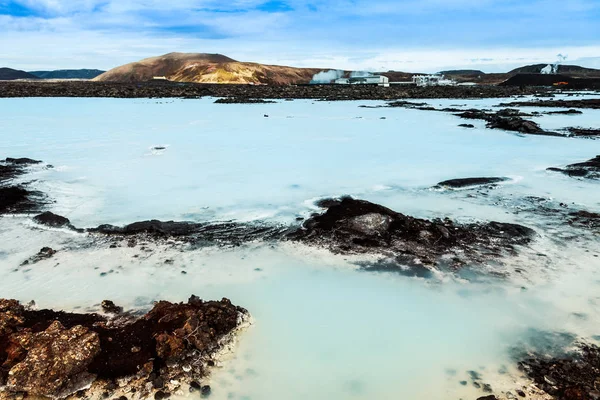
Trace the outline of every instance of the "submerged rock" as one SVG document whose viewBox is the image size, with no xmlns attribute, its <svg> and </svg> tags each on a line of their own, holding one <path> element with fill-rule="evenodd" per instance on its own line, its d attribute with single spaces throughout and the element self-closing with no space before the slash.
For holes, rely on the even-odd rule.
<svg viewBox="0 0 600 400">
<path fill-rule="evenodd" d="M 504 177 L 476 177 L 472 178 L 464 178 L 454 179 L 443 181 L 439 183 L 434 187 L 438 188 L 461 188 L 478 186 L 494 184 L 507 181 L 511 179 Z"/>
<path fill-rule="evenodd" d="M 203 378 L 207 373 L 206 369 L 214 356 L 228 341 L 247 315 L 247 311 L 233 305 L 226 299 L 206 302 L 193 295 L 186 303 L 172 303 L 160 300 L 145 316 L 137 318 L 130 316 L 114 322 L 97 314 L 79 314 L 48 310 L 28 310 L 15 300 L 0 300 L 0 387 L 4 386 L 4 394 L 24 393 L 29 396 L 65 397 L 75 392 L 89 398 L 97 394 L 114 392 L 117 388 L 114 384 L 115 378 L 127 383 L 125 392 L 135 392 L 141 397 L 150 397 L 154 389 L 153 383 L 159 379 L 165 382 L 177 381 L 187 383 Z"/>
<path fill-rule="evenodd" d="M 571 127 L 573 128 L 568 128 L 567 130 L 570 134 L 569 136 L 575 137 L 594 138 L 600 137 L 600 129 L 593 129 L 575 128 Z"/>
<path fill-rule="evenodd" d="M 234 245 L 257 240 L 280 240 L 287 231 L 288 227 L 268 225 L 257 223 L 238 223 L 234 222 L 214 223 L 202 223 L 167 221 L 150 220 L 137 222 L 121 227 L 110 225 L 101 225 L 96 228 L 87 229 L 89 232 L 107 235 L 137 236 L 142 235 L 148 235 L 154 238 L 166 238 L 173 237 L 199 245 L 206 244 L 219 244 Z"/>
<path fill-rule="evenodd" d="M 453 255 L 455 266 L 460 266 L 470 260 L 484 258 L 483 252 L 499 253 L 503 250 L 513 252 L 513 245 L 523 245 L 529 243 L 535 235 L 534 231 L 526 227 L 514 224 L 495 222 L 472 224 L 458 224 L 448 219 L 425 220 L 404 215 L 377 204 L 346 197 L 336 203 L 332 202 L 326 212 L 312 217 L 306 221 L 302 227 L 287 237 L 292 240 L 328 248 L 336 253 L 370 253 L 402 258 L 416 264 L 437 265 L 441 263 L 441 256 Z"/>
<path fill-rule="evenodd" d="M 227 97 L 218 99 L 213 103 L 220 104 L 262 104 L 275 103 L 275 101 L 269 101 L 262 99 L 255 98 L 237 97 Z"/>
<path fill-rule="evenodd" d="M 546 100 L 524 101 L 519 102 L 505 103 L 501 104 L 501 106 L 516 107 L 541 107 L 564 108 L 576 109 L 580 108 L 585 109 L 600 109 L 600 99 L 584 99 L 582 100 Z"/>
<path fill-rule="evenodd" d="M 572 177 L 592 179 L 600 179 L 600 155 L 596 156 L 596 157 L 585 162 L 577 163 L 568 165 L 562 169 L 553 167 L 547 169 L 550 171 L 560 172 L 567 175 Z"/>
<path fill-rule="evenodd" d="M 567 109 L 569 110 L 565 110 L 553 111 L 546 112 L 543 114 L 554 115 L 574 115 L 583 114 L 583 112 L 579 110 L 573 109 Z"/>
<path fill-rule="evenodd" d="M 37 254 L 25 261 L 20 265 L 25 265 L 34 264 L 43 260 L 48 259 L 52 257 L 56 254 L 57 251 L 49 247 L 43 247 Z"/>
</svg>

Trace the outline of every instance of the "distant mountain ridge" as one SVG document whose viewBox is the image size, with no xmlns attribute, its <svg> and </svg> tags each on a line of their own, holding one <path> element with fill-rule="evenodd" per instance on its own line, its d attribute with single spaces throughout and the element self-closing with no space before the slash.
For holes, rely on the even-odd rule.
<svg viewBox="0 0 600 400">
<path fill-rule="evenodd" d="M 203 83 L 290 84 L 309 83 L 313 75 L 323 70 L 314 68 L 299 68 L 243 62 L 237 61 L 221 54 L 191 53 L 170 53 L 161 56 L 149 58 L 114 68 L 95 78 L 94 81 L 109 82 L 127 82 L 146 81 L 163 77 L 171 81 Z"/>
<path fill-rule="evenodd" d="M 95 69 L 66 69 L 64 70 L 36 71 L 30 71 L 29 73 L 41 79 L 92 79 L 106 72 L 101 70 Z"/>
<path fill-rule="evenodd" d="M 21 70 L 17 70 L 9 68 L 3 67 L 0 70 L 0 80 L 9 80 L 28 79 L 32 79 L 36 80 L 40 78 Z"/>
<path fill-rule="evenodd" d="M 440 71 L 439 74 L 451 76 L 452 75 L 476 75 L 474 76 L 481 75 L 485 75 L 485 72 L 484 72 L 480 70 L 473 70 L 466 69 L 462 70 L 452 70 Z"/>
</svg>

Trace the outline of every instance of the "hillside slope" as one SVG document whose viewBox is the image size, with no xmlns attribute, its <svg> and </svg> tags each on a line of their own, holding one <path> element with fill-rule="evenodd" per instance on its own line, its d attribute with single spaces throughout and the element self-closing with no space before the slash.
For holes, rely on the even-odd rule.
<svg viewBox="0 0 600 400">
<path fill-rule="evenodd" d="M 240 62 L 220 54 L 188 53 L 170 53 L 165 55 L 146 59 L 114 68 L 95 78 L 96 81 L 109 82 L 133 82 L 148 81 L 156 77 L 166 77 L 169 81 L 204 83 L 244 83 L 267 84 L 283 84 L 308 83 L 314 74 L 322 70 L 321 69 L 289 67 Z"/>
<path fill-rule="evenodd" d="M 69 69 L 65 70 L 39 71 L 30 71 L 29 73 L 36 76 L 41 79 L 92 79 L 104 73 L 105 71 L 94 69 Z"/>
<path fill-rule="evenodd" d="M 24 71 L 12 69 L 10 68 L 0 68 L 0 80 L 6 80 L 29 79 L 39 79 L 39 78 L 35 76 Z"/>
</svg>

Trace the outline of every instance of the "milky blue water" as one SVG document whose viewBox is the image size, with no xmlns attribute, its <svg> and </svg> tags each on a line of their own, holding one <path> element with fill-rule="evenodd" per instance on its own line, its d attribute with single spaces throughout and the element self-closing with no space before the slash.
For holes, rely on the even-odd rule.
<svg viewBox="0 0 600 400">
<path fill-rule="evenodd" d="M 323 102 L 299 100 L 260 105 L 213 105 L 214 99 L 189 100 L 109 99 L 0 99 L 0 157 L 31 157 L 53 164 L 53 169 L 34 168 L 25 178 L 56 200 L 50 209 L 70 218 L 77 226 L 130 222 L 148 218 L 198 220 L 262 220 L 287 223 L 314 211 L 313 201 L 318 197 L 351 194 L 415 216 L 522 222 L 534 227 L 541 237 L 508 263 L 525 271 L 495 278 L 487 273 L 498 265 L 476 265 L 471 275 L 438 274 L 431 280 L 359 271 L 355 259 L 288 244 L 271 247 L 258 243 L 234 249 L 175 250 L 165 247 L 115 249 L 90 247 L 87 236 L 37 228 L 24 217 L 0 219 L 0 288 L 3 296 L 28 301 L 34 298 L 40 306 L 72 309 L 89 306 L 109 298 L 128 307 L 149 307 L 153 299 L 184 300 L 192 293 L 208 298 L 226 297 L 251 311 L 255 323 L 241 335 L 236 352 L 221 364 L 210 381 L 215 399 L 469 399 L 483 394 L 469 382 L 467 370 L 477 370 L 498 393 L 526 383 L 514 368 L 510 349 L 532 338 L 532 330 L 567 331 L 587 338 L 600 333 L 600 269 L 598 241 L 587 238 L 572 242 L 559 241 L 554 233 L 573 229 L 562 225 L 547 228 L 535 214 L 514 214 L 509 199 L 536 196 L 594 211 L 600 210 L 600 184 L 546 172 L 546 168 L 589 159 L 600 153 L 600 141 L 523 135 L 486 129 L 476 120 L 477 129 L 460 129 L 461 120 L 451 114 L 392 108 L 358 108 L 384 102 Z M 468 191 L 445 192 L 428 189 L 440 180 L 477 176 L 507 176 L 513 180 L 485 196 L 470 197 Z M 572 126 L 600 128 L 600 111 L 584 110 L 584 115 L 536 117 L 542 128 L 556 130 Z M 27 269 L 15 268 L 46 244 L 60 251 L 54 258 Z M 511 99 L 478 100 L 430 100 L 429 104 L 490 107 Z"/>
</svg>

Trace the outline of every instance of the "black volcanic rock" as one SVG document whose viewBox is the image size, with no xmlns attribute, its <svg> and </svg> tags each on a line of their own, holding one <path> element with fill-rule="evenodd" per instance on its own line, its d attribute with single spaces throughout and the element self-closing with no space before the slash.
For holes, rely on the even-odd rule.
<svg viewBox="0 0 600 400">
<path fill-rule="evenodd" d="M 583 114 L 583 112 L 579 110 L 571 109 L 567 109 L 569 110 L 552 111 L 546 112 L 543 114 L 554 115 L 576 115 Z"/>
<path fill-rule="evenodd" d="M 544 107 L 576 109 L 600 109 L 600 99 L 582 99 L 580 100 L 546 100 L 524 101 L 505 103 L 501 104 L 501 106 L 512 107 Z"/>
<path fill-rule="evenodd" d="M 455 114 L 457 116 L 464 119 L 475 119 L 487 121 L 486 127 L 493 129 L 500 129 L 528 134 L 538 135 L 555 136 L 565 136 L 555 132 L 544 131 L 536 122 L 522 118 L 524 116 L 532 116 L 532 114 L 524 113 L 518 110 L 509 108 L 500 110 L 495 113 L 491 113 L 481 110 L 474 109 L 468 110 Z"/>
<path fill-rule="evenodd" d="M 0 214 L 11 213 L 24 213 L 38 210 L 41 204 L 40 194 L 29 190 L 21 186 L 11 186 L 7 187 L 0 187 Z"/>
<path fill-rule="evenodd" d="M 48 211 L 34 217 L 33 220 L 37 223 L 48 226 L 53 227 L 72 227 L 70 220 L 62 216 L 53 213 Z"/>
<path fill-rule="evenodd" d="M 7 158 L 4 160 L 0 160 L 0 184 L 4 183 L 17 177 L 25 173 L 25 167 L 32 165 L 41 163 L 40 161 L 34 160 L 27 158 Z"/>
<path fill-rule="evenodd" d="M 234 222 L 212 223 L 203 223 L 168 221 L 149 220 L 137 222 L 121 227 L 110 225 L 101 225 L 96 228 L 87 229 L 89 232 L 107 235 L 134 236 L 148 235 L 155 238 L 175 238 L 199 245 L 205 244 L 210 245 L 214 244 L 233 245 L 259 240 L 269 241 L 274 240 L 280 240 L 290 228 L 283 226 L 275 226 L 257 223 L 238 223 Z"/>
<path fill-rule="evenodd" d="M 594 138 L 600 137 L 600 129 L 596 129 L 574 128 L 572 127 L 567 129 L 570 134 L 569 136 L 575 137 Z"/>
<path fill-rule="evenodd" d="M 594 158 L 590 160 L 583 162 L 568 165 L 563 168 L 559 168 L 553 167 L 547 169 L 550 171 L 560 172 L 572 177 L 592 179 L 600 179 L 600 154 Z"/>
<path fill-rule="evenodd" d="M 469 224 L 458 224 L 448 219 L 425 220 L 404 215 L 377 204 L 345 197 L 337 204 L 332 204 L 325 213 L 314 216 L 307 220 L 302 227 L 288 236 L 288 239 L 327 248 L 336 253 L 371 253 L 411 260 L 416 264 L 439 265 L 441 256 L 453 254 L 457 268 L 470 259 L 482 259 L 482 248 L 494 253 L 505 251 L 513 252 L 513 245 L 523 245 L 529 243 L 535 235 L 534 231 L 524 226 L 496 222 Z"/>
<path fill-rule="evenodd" d="M 436 187 L 441 188 L 461 188 L 479 186 L 499 183 L 504 182 L 511 179 L 504 177 L 475 177 L 473 178 L 465 178 L 453 179 L 444 181 L 437 184 Z"/>
<path fill-rule="evenodd" d="M 600 394 L 600 347 L 584 343 L 579 343 L 576 351 L 572 351 L 561 357 L 550 358 L 544 354 L 536 354 L 520 363 L 520 367 L 536 384 L 539 388 L 552 395 L 554 399 L 569 400 L 593 400 L 599 398 Z"/>
<path fill-rule="evenodd" d="M 8 157 L 3 161 L 6 163 L 17 165 L 32 165 L 39 164 L 42 162 L 41 161 L 28 158 L 12 158 Z"/>
<path fill-rule="evenodd" d="M 8 158 L 0 162 L 0 214 L 9 213 L 21 213 L 38 211 L 45 202 L 41 193 L 29 190 L 25 184 L 17 185 L 11 185 L 10 182 L 16 178 L 26 173 L 26 166 L 40 163 L 40 161 L 24 158 Z"/>
<path fill-rule="evenodd" d="M 516 95 L 530 95 L 547 92 L 551 89 L 488 86 L 406 87 L 397 84 L 387 88 L 367 85 L 268 85 L 204 84 L 173 82 L 155 82 L 113 83 L 90 81 L 64 81 L 62 82 L 0 82 L 0 97 L 98 97 L 121 98 L 188 98 L 211 97 L 220 98 L 224 97 L 262 99 L 319 99 L 331 101 L 338 100 L 380 100 L 454 98 L 458 99 L 477 98 L 504 98 Z"/>
<path fill-rule="evenodd" d="M 486 127 L 494 129 L 500 129 L 528 134 L 552 136 L 559 136 L 557 137 L 565 136 L 558 133 L 546 131 L 541 128 L 538 124 L 532 121 L 524 119 L 520 117 L 503 117 L 496 115 L 488 117 Z"/>
</svg>

